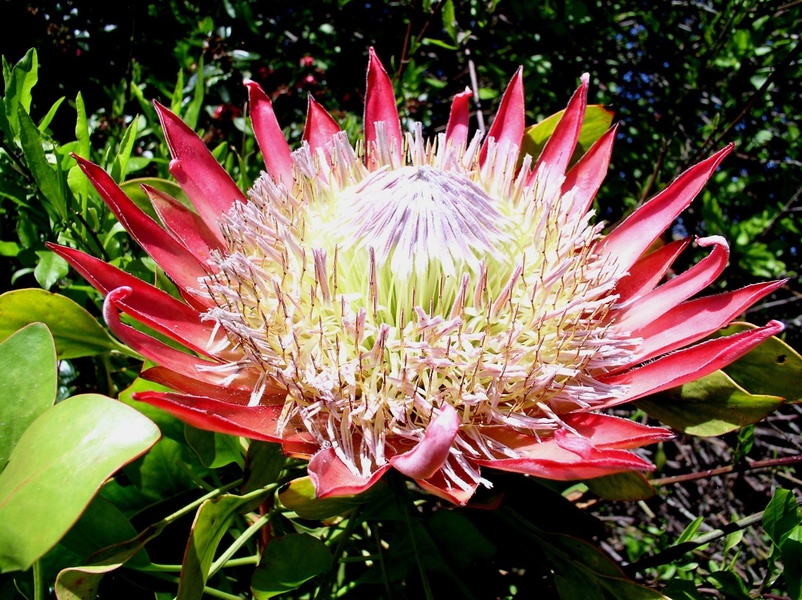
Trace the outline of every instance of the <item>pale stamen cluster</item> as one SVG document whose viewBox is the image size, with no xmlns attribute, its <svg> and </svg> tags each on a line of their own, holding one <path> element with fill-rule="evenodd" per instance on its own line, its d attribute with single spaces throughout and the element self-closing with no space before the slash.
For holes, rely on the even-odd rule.
<svg viewBox="0 0 802 600">
<path fill-rule="evenodd" d="M 446 403 L 457 409 L 462 425 L 443 472 L 451 484 L 467 490 L 474 482 L 486 483 L 464 457 L 514 456 L 515 452 L 482 435 L 477 425 L 501 424 L 543 438 L 564 425 L 559 414 L 588 407 L 619 394 L 596 379 L 607 370 L 628 363 L 636 340 L 615 333 L 604 324 L 617 297 L 611 293 L 620 275 L 592 251 L 601 226 L 588 224 L 591 214 L 571 216 L 572 193 L 560 194 L 561 178 L 542 165 L 532 179 L 529 159 L 518 165 L 518 147 L 499 148 L 490 140 L 485 161 L 480 167 L 478 136 L 465 148 L 425 141 L 419 127 L 407 135 L 403 162 L 377 122 L 377 143 L 369 150 L 377 168 L 369 171 L 342 132 L 313 153 L 307 145 L 294 153 L 295 175 L 291 188 L 263 176 L 250 191 L 248 204 L 237 203 L 221 224 L 229 248 L 213 257 L 215 274 L 203 282 L 217 305 L 208 315 L 264 374 L 251 399 L 258 405 L 268 384 L 281 386 L 287 393 L 280 427 L 298 418 L 323 447 L 331 447 L 355 474 L 365 476 L 421 439 L 434 412 Z"/>
</svg>

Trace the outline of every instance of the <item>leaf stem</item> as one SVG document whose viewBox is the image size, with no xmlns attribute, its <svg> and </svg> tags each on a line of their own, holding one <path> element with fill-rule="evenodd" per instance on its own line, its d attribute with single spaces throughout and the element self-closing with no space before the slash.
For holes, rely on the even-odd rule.
<svg viewBox="0 0 802 600">
<path fill-rule="evenodd" d="M 44 575 L 40 560 L 36 560 L 33 564 L 32 572 L 34 589 L 34 600 L 45 600 L 45 594 Z"/>
</svg>

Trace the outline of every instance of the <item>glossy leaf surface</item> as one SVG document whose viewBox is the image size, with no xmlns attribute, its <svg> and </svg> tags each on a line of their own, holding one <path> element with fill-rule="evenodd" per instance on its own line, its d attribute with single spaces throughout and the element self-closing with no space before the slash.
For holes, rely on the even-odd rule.
<svg viewBox="0 0 802 600">
<path fill-rule="evenodd" d="M 58 542 L 79 517 L 103 483 L 117 470 L 146 451 L 158 440 L 160 433 L 155 424 L 139 413 L 119 402 L 101 395 L 87 394 L 70 398 L 45 411 L 24 433 L 13 451 L 7 467 L 0 477 L 0 570 L 5 571 L 28 568 Z"/>
<path fill-rule="evenodd" d="M 23 328 L 0 344 L 0 363 L 3 367 L 0 371 L 0 472 L 4 468 L 14 447 L 31 423 L 54 403 L 56 395 L 57 379 L 57 366 L 55 349 L 52 336 L 45 325 L 37 323 Z"/>
<path fill-rule="evenodd" d="M 40 289 L 25 289 L 7 292 L 0 297 L 0 340 L 5 339 L 25 325 L 35 322 L 45 323 L 50 330 L 54 339 L 59 360 L 96 355 L 113 350 L 130 351 L 108 335 L 105 329 L 87 311 L 65 296 L 50 293 Z"/>
<path fill-rule="evenodd" d="M 638 407 L 667 425 L 689 434 L 701 436 L 713 436 L 720 435 L 758 421 L 777 409 L 783 404 L 783 399 L 775 396 L 749 394 L 722 371 L 717 371 L 703 378 L 651 396 L 636 403 Z"/>
</svg>

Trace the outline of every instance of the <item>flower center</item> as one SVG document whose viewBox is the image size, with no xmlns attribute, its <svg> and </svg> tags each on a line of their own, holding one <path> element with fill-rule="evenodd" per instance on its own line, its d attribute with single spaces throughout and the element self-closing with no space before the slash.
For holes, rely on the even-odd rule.
<svg viewBox="0 0 802 600">
<path fill-rule="evenodd" d="M 462 173 L 445 171 L 429 166 L 408 166 L 393 170 L 385 169 L 371 173 L 365 180 L 343 191 L 327 210 L 329 214 L 334 210 L 341 217 L 318 225 L 325 233 L 328 247 L 336 246 L 345 251 L 372 251 L 379 269 L 391 269 L 394 277 L 406 281 L 413 273 L 418 276 L 431 269 L 435 262 L 445 275 L 453 278 L 465 265 L 473 272 L 478 272 L 480 260 L 486 256 L 500 257 L 496 248 L 502 240 L 505 220 L 496 208 L 495 203 L 478 185 Z"/>
</svg>

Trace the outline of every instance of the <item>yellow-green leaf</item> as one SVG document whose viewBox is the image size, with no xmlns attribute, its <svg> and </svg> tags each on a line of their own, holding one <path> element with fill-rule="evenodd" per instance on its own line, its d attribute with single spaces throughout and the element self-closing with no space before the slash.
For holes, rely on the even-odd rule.
<svg viewBox="0 0 802 600">
<path fill-rule="evenodd" d="M 692 435 L 703 436 L 717 436 L 756 422 L 773 412 L 783 404 L 783 398 L 775 396 L 749 394 L 722 371 L 717 371 L 707 376 L 676 388 L 659 393 L 637 402 L 637 406 L 652 416 L 674 428 Z"/>
</svg>

